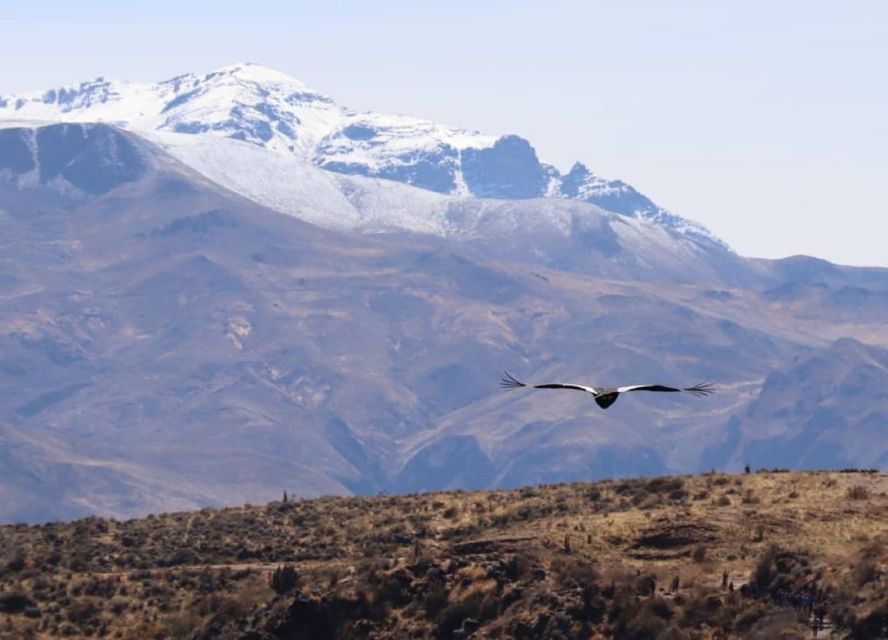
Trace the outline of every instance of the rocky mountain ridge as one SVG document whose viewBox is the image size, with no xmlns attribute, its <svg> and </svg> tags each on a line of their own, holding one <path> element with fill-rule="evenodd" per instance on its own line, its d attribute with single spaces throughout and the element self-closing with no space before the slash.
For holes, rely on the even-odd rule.
<svg viewBox="0 0 888 640">
<path fill-rule="evenodd" d="M 630 217 L 645 219 L 707 245 L 726 246 L 702 226 L 666 211 L 629 185 L 597 176 L 579 162 L 564 176 L 553 166 L 540 161 L 530 142 L 514 134 L 493 136 L 441 125 L 416 118 L 355 111 L 339 106 L 329 97 L 280 72 L 253 64 L 238 64 L 203 75 L 185 74 L 150 86 L 101 78 L 76 85 L 16 96 L 0 96 L 0 120 L 110 122 L 141 132 L 160 132 L 227 137 L 294 157 L 333 172 L 392 180 L 442 194 L 513 199 L 549 197 L 575 199 Z"/>
</svg>

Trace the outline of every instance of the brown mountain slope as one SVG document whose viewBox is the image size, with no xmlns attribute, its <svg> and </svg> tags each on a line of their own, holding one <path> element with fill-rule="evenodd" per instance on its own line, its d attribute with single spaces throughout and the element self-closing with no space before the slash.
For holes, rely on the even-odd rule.
<svg viewBox="0 0 888 640">
<path fill-rule="evenodd" d="M 510 487 L 553 482 L 754 467 L 818 468 L 886 465 L 888 442 L 877 436 L 886 414 L 881 349 L 888 343 L 888 270 L 849 269 L 809 259 L 763 262 L 694 249 L 689 242 L 576 201 L 464 200 L 453 214 L 478 222 L 469 236 L 335 232 L 268 209 L 216 186 L 144 139 L 105 125 L 70 125 L 0 130 L 0 425 L 0 522 L 37 522 L 96 514 L 121 518 L 166 511 L 270 501 L 284 489 L 306 496 Z M 654 382 L 687 385 L 706 380 L 717 383 L 718 393 L 704 401 L 678 394 L 629 395 L 604 412 L 584 394 L 502 391 L 497 384 L 504 368 L 529 381 L 575 381 L 600 386 Z M 309 172 L 268 175 L 302 190 L 307 209 L 324 204 Z M 389 206 L 379 183 L 349 177 L 351 199 Z M 534 223 L 557 213 L 566 225 L 545 232 Z M 828 400 L 839 381 L 845 385 L 838 414 Z M 402 184 L 407 211 L 419 204 Z"/>
<path fill-rule="evenodd" d="M 736 476 L 714 475 L 552 485 L 506 491 L 322 499 L 155 516 L 123 522 L 95 518 L 33 527 L 0 527 L 0 636 L 20 638 L 85 637 L 150 638 L 597 638 L 808 638 L 814 612 L 841 637 L 879 638 L 888 623 L 888 587 L 880 580 L 888 562 L 888 475 L 858 472 L 764 473 Z"/>
</svg>

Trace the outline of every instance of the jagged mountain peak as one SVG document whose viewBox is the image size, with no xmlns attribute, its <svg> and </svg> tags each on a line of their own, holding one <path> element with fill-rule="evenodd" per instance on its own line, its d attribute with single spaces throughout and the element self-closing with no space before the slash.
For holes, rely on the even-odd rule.
<svg viewBox="0 0 888 640">
<path fill-rule="evenodd" d="M 231 138 L 306 161 L 332 172 L 392 180 L 443 194 L 505 199 L 553 197 L 581 200 L 628 217 L 644 219 L 700 243 L 725 249 L 726 245 L 700 225 L 670 213 L 626 183 L 598 176 L 581 163 L 576 163 L 566 175 L 538 158 L 532 143 L 517 135 L 492 136 L 412 117 L 353 111 L 336 104 L 331 98 L 287 74 L 255 63 L 236 63 L 202 75 L 188 73 L 152 85 L 99 78 L 79 85 L 0 99 L 0 120 L 77 121 L 113 122 L 136 131 L 216 136 Z"/>
<path fill-rule="evenodd" d="M 65 85 L 47 90 L 32 91 L 13 96 L 0 96 L 0 109 L 27 114 L 35 110 L 36 104 L 54 105 L 66 112 L 89 108 L 109 102 L 132 102 L 135 94 L 152 93 L 162 98 L 188 91 L 201 86 L 212 89 L 238 85 L 247 90 L 261 84 L 260 94 L 266 95 L 272 92 L 287 91 L 310 94 L 331 102 L 330 98 L 313 89 L 300 80 L 285 73 L 251 62 L 228 65 L 204 74 L 186 73 L 152 84 L 140 83 L 100 76 L 93 79 Z M 133 112 L 138 105 L 128 103 L 126 111 Z M 94 98 L 88 101 L 77 100 L 84 97 Z M 220 96 L 220 100 L 226 100 L 231 96 Z"/>
<path fill-rule="evenodd" d="M 14 96 L 0 96 L 0 109 L 8 113 L 20 113 L 26 117 L 46 115 L 51 119 L 66 119 L 53 117 L 56 113 L 67 114 L 81 110 L 90 109 L 100 105 L 119 101 L 131 84 L 125 81 L 98 76 L 94 79 L 66 85 L 43 91 L 33 91 Z"/>
<path fill-rule="evenodd" d="M 171 91 L 178 96 L 196 89 L 215 94 L 214 98 L 223 106 L 231 106 L 232 99 L 236 101 L 245 98 L 253 99 L 280 98 L 293 103 L 304 101 L 321 102 L 333 105 L 333 99 L 315 90 L 300 80 L 285 73 L 254 63 L 239 63 L 220 68 L 203 75 L 189 73 L 159 82 L 156 86 L 162 94 Z"/>
</svg>

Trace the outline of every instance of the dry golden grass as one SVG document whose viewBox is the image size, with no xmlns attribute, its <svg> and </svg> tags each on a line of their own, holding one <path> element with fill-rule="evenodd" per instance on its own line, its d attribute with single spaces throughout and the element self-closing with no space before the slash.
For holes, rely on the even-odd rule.
<svg viewBox="0 0 888 640">
<path fill-rule="evenodd" d="M 776 604 L 776 590 L 815 592 L 842 636 L 877 637 L 888 595 L 880 580 L 888 568 L 888 476 L 882 473 L 784 472 L 563 484 L 503 491 L 324 499 L 156 516 L 124 522 L 91 518 L 67 524 L 0 527 L 0 638 L 109 637 L 115 638 L 368 637 L 619 637 L 634 638 L 807 637 L 807 616 Z M 286 564 L 296 573 L 271 581 L 274 570 Z M 723 587 L 724 574 L 735 591 Z"/>
</svg>

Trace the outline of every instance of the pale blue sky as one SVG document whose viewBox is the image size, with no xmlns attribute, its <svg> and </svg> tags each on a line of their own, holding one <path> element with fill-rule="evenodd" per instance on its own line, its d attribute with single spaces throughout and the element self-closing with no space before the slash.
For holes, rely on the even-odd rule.
<svg viewBox="0 0 888 640">
<path fill-rule="evenodd" d="M 351 108 L 409 114 L 492 133 L 515 132 L 529 139 L 541 158 L 565 170 L 578 158 L 602 176 L 624 179 L 673 212 L 701 221 L 744 255 L 774 257 L 805 253 L 844 263 L 888 266 L 888 3 L 880 0 L 840 2 L 801 0 L 723 2 L 696 0 L 406 2 L 330 1 L 147 2 L 3 0 L 0 4 L 0 95 L 70 83 L 101 75 L 153 82 L 188 71 L 205 72 L 234 62 L 253 61 L 287 72 Z"/>
</svg>

